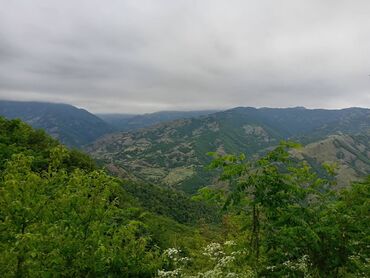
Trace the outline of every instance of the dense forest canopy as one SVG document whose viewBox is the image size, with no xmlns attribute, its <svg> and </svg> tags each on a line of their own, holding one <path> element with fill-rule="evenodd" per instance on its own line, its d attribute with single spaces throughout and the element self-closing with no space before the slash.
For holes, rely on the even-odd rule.
<svg viewBox="0 0 370 278">
<path fill-rule="evenodd" d="M 283 142 L 265 155 L 257 158 L 213 153 L 209 171 L 215 171 L 226 186 L 220 188 L 210 187 L 202 188 L 191 198 L 185 194 L 133 181 L 123 180 L 109 175 L 88 156 L 79 151 L 66 148 L 40 130 L 35 130 L 19 120 L 7 120 L 0 117 L 0 273 L 2 277 L 193 277 L 368 277 L 370 273 L 369 257 L 370 235 L 368 225 L 370 221 L 370 178 L 355 182 L 340 190 L 335 189 L 335 180 L 320 177 L 307 163 L 293 160 L 288 150 L 299 146 L 290 142 Z M 331 165 L 323 165 L 329 178 L 336 169 Z"/>
</svg>

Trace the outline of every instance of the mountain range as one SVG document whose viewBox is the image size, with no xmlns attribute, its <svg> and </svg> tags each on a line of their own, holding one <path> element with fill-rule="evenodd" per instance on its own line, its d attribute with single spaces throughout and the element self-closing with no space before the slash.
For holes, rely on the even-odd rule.
<svg viewBox="0 0 370 278">
<path fill-rule="evenodd" d="M 128 114 L 98 114 L 96 115 L 106 122 L 119 131 L 131 131 L 152 126 L 160 123 L 165 122 L 181 119 L 192 118 L 210 114 L 217 112 L 217 110 L 201 110 L 199 111 L 162 111 L 151 113 L 144 114 L 140 115 Z"/>
<path fill-rule="evenodd" d="M 10 119 L 18 118 L 26 122 L 35 128 L 42 129 L 65 145 L 72 147 L 79 147 L 92 142 L 101 136 L 114 131 L 114 128 L 96 116 L 85 110 L 67 104 L 36 102 L 2 101 L 0 101 L 0 115 Z"/>
<path fill-rule="evenodd" d="M 265 108 L 239 107 L 224 111 L 165 111 L 141 115 L 119 114 L 101 114 L 95 115 L 85 110 L 66 104 L 35 102 L 0 101 L 0 115 L 10 118 L 20 118 L 34 127 L 43 129 L 66 145 L 83 149 L 88 152 L 100 163 L 117 175 L 134 180 L 183 191 L 191 194 L 201 187 L 219 183 L 215 179 L 215 173 L 207 170 L 206 165 L 212 160 L 206 153 L 211 152 L 238 154 L 243 152 L 250 158 L 260 155 L 277 145 L 282 140 L 293 140 L 301 143 L 304 147 L 292 151 L 292 155 L 298 159 L 307 161 L 317 172 L 322 173 L 321 163 L 327 162 L 336 163 L 338 185 L 343 186 L 370 173 L 370 109 L 354 108 L 335 110 L 295 108 Z"/>
<path fill-rule="evenodd" d="M 209 114 L 216 112 L 216 110 L 192 111 L 164 111 L 140 115 L 126 114 L 93 114 L 86 110 L 67 104 L 59 103 L 37 102 L 29 102 L 0 100 L 0 115 L 9 119 L 18 118 L 26 122 L 35 128 L 44 129 L 47 133 L 67 146 L 80 148 L 91 143 L 103 135 L 115 132 L 124 131 L 131 131 L 147 127 L 164 122 L 180 119 L 196 117 Z"/>
<path fill-rule="evenodd" d="M 182 190 L 193 194 L 198 188 L 215 183 L 212 174 L 204 168 L 211 161 L 206 152 L 215 151 L 222 154 L 227 153 L 244 153 L 250 156 L 255 156 L 275 146 L 282 140 L 294 140 L 303 144 L 304 148 L 294 152 L 296 156 L 306 160 L 315 168 L 320 169 L 319 165 L 323 162 L 332 162 L 337 164 L 337 176 L 339 185 L 345 185 L 348 181 L 370 173 L 370 147 L 369 143 L 370 129 L 370 109 L 352 108 L 339 110 L 305 109 L 300 107 L 283 109 L 240 107 L 195 118 L 177 120 L 161 124 L 145 129 L 132 132 L 110 134 L 101 138 L 87 148 L 88 152 L 103 163 L 116 174 Z"/>
</svg>

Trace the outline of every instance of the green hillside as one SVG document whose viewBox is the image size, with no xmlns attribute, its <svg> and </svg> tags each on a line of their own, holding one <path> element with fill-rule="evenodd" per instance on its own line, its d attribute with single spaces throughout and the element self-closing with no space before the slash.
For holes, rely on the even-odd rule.
<svg viewBox="0 0 370 278">
<path fill-rule="evenodd" d="M 216 223 L 219 216 L 214 207 L 175 192 L 152 188 L 111 177 L 101 170 L 89 156 L 76 150 L 69 150 L 40 130 L 35 130 L 19 120 L 8 120 L 0 118 L 0 277 L 29 277 L 52 276 L 80 277 L 84 276 L 101 277 L 108 275 L 112 277 L 151 277 L 163 264 L 159 251 L 174 246 L 178 246 L 185 250 L 195 248 L 216 236 L 208 232 L 205 237 L 198 223 Z M 177 200 L 177 204 L 167 208 L 168 200 Z"/>
<path fill-rule="evenodd" d="M 44 129 L 48 134 L 57 139 L 64 144 L 71 147 L 80 147 L 92 142 L 101 136 L 114 131 L 114 129 L 102 120 L 94 115 L 83 109 L 77 108 L 71 105 L 54 103 L 34 102 L 0 101 L 0 115 L 10 119 L 18 118 L 26 122 L 35 128 Z"/>
<path fill-rule="evenodd" d="M 131 114 L 97 114 L 97 116 L 119 131 L 131 131 L 156 125 L 165 122 L 181 119 L 192 118 L 211 114 L 217 112 L 216 110 L 201 110 L 199 111 L 163 111 L 139 115 Z"/>
<path fill-rule="evenodd" d="M 342 187 L 348 185 L 351 181 L 358 180 L 370 173 L 370 144 L 369 137 L 365 135 L 349 135 L 341 134 L 339 135 L 331 135 L 322 140 L 308 144 L 303 148 L 293 151 L 294 156 L 300 159 L 308 161 L 312 167 L 319 170 L 323 163 L 335 164 L 337 176 L 338 186 Z"/>
<path fill-rule="evenodd" d="M 338 110 L 312 110 L 301 108 L 275 109 L 266 108 L 237 108 L 197 118 L 178 120 L 135 132 L 125 133 L 118 133 L 106 136 L 92 144 L 86 149 L 97 159 L 108 166 L 112 171 L 121 176 L 158 184 L 183 190 L 192 194 L 200 187 L 214 183 L 213 174 L 203 168 L 211 161 L 206 153 L 212 151 L 220 153 L 245 153 L 251 156 L 263 153 L 270 148 L 277 145 L 282 139 L 291 139 L 306 144 L 317 142 L 335 134 L 339 136 L 346 134 L 353 137 L 345 137 L 347 147 L 346 151 L 356 158 L 350 161 L 346 159 L 345 165 L 349 168 L 343 174 L 343 166 L 338 177 L 341 184 L 366 174 L 369 168 L 369 145 L 365 141 L 369 138 L 370 122 L 370 110 L 357 108 Z M 320 163 L 325 160 L 325 150 L 317 153 L 312 151 L 306 152 L 304 157 L 313 164 Z M 362 160 L 356 161 L 360 152 L 364 156 Z M 328 160 L 332 162 L 336 158 L 331 156 Z M 356 145 L 364 141 L 360 148 Z M 337 144 L 334 148 L 344 148 Z"/>
</svg>

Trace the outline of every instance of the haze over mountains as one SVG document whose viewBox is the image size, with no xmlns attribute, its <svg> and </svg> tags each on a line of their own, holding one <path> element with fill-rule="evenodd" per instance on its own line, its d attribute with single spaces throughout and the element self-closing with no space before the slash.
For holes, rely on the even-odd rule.
<svg viewBox="0 0 370 278">
<path fill-rule="evenodd" d="M 130 131 L 151 126 L 163 122 L 179 119 L 196 117 L 209 114 L 216 112 L 216 110 L 192 111 L 164 111 L 153 113 L 140 115 L 130 114 L 99 114 L 95 115 L 83 109 L 78 108 L 68 104 L 58 103 L 37 102 L 5 101 L 0 101 L 0 115 L 4 116 L 9 119 L 18 118 L 28 123 L 34 127 L 43 129 L 52 136 L 60 141 L 64 144 L 71 147 L 81 147 L 92 142 L 103 135 L 110 133 L 121 131 Z"/>
<path fill-rule="evenodd" d="M 320 165 L 324 162 L 335 162 L 337 166 L 337 176 L 339 185 L 343 185 L 354 179 L 360 178 L 370 172 L 370 109 L 360 108 L 352 108 L 337 110 L 294 108 L 262 108 L 240 107 L 224 111 L 169 111 L 140 115 L 114 114 L 94 115 L 85 110 L 70 105 L 50 103 L 0 101 L 0 114 L 8 118 L 20 118 L 37 128 L 41 128 L 68 146 L 84 148 L 111 171 L 121 176 L 182 190 L 193 194 L 198 188 L 214 183 L 213 176 L 203 168 L 211 161 L 205 153 L 213 151 L 221 153 L 245 153 L 249 156 L 258 155 L 275 146 L 282 140 L 293 140 L 305 144 L 304 148 L 294 151 L 295 157 L 308 161 L 312 167 L 320 171 Z"/>
<path fill-rule="evenodd" d="M 147 129 L 129 133 L 118 133 L 106 136 L 96 142 L 87 149 L 93 156 L 107 164 L 111 170 L 121 175 L 129 175 L 149 182 L 158 183 L 193 193 L 200 187 L 214 183 L 209 172 L 204 169 L 204 165 L 210 162 L 210 158 L 206 156 L 206 152 L 215 151 L 221 153 L 245 153 L 250 156 L 259 154 L 278 144 L 282 140 L 293 140 L 309 145 L 298 153 L 297 156 L 310 162 L 312 166 L 318 168 L 323 161 L 337 162 L 339 183 L 344 184 L 357 177 L 365 175 L 370 172 L 370 147 L 368 138 L 370 133 L 370 109 L 354 108 L 338 110 L 325 110 L 321 109 L 311 110 L 298 107 L 282 109 L 264 108 L 259 109 L 240 107 L 196 118 L 178 120 L 161 124 Z M 328 148 L 320 148 L 323 144 Z"/>
<path fill-rule="evenodd" d="M 217 112 L 217 110 L 203 110 L 199 111 L 163 111 L 145 114 L 140 115 L 130 114 L 98 114 L 96 115 L 106 122 L 120 131 L 130 131 L 151 126 L 162 122 L 188 118 L 199 117 L 199 116 L 211 114 Z"/>
<path fill-rule="evenodd" d="M 4 116 L 9 119 L 18 118 L 26 122 L 35 128 L 39 128 L 43 129 L 53 137 L 60 140 L 64 144 L 73 147 L 80 147 L 93 141 L 103 135 L 114 131 L 115 130 L 102 120 L 94 115 L 83 109 L 77 108 L 71 105 L 55 103 L 33 102 L 0 101 L 0 115 Z"/>
</svg>

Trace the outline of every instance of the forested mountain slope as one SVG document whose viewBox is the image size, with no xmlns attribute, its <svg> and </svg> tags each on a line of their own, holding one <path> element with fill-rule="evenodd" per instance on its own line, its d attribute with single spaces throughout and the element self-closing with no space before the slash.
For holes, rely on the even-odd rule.
<svg viewBox="0 0 370 278">
<path fill-rule="evenodd" d="M 331 135 L 322 140 L 307 144 L 303 148 L 292 151 L 295 157 L 309 162 L 311 166 L 319 172 L 323 163 L 335 164 L 337 174 L 336 178 L 339 186 L 341 187 L 346 186 L 355 180 L 359 180 L 370 173 L 370 143 L 369 136 L 363 135 L 357 135 L 335 134 L 336 135 Z"/>
<path fill-rule="evenodd" d="M 346 174 L 338 175 L 339 179 L 345 176 L 345 182 L 362 174 L 368 170 L 369 162 L 369 146 L 367 142 L 370 134 L 370 109 L 353 108 L 340 110 L 333 110 L 294 108 L 280 109 L 264 108 L 258 109 L 241 107 L 191 119 L 184 119 L 162 124 L 146 129 L 129 133 L 118 133 L 106 136 L 88 147 L 88 151 L 97 159 L 108 165 L 117 173 L 124 176 L 128 173 L 138 179 L 181 189 L 187 192 L 193 192 L 198 188 L 212 183 L 212 175 L 203 168 L 210 160 L 206 153 L 212 151 L 216 151 L 220 153 L 245 153 L 250 157 L 277 145 L 281 139 L 292 139 L 306 144 L 317 142 L 335 134 L 339 136 L 346 134 L 345 138 L 347 149 L 353 159 L 346 158 L 345 166 L 349 168 Z M 326 155 L 326 150 L 316 153 L 305 151 L 305 158 L 312 162 L 322 163 Z M 358 153 L 362 153 L 364 157 L 357 163 Z M 343 150 L 337 143 L 338 151 L 338 157 Z"/>
<path fill-rule="evenodd" d="M 85 110 L 77 108 L 71 105 L 64 104 L 37 102 L 0 101 L 0 116 L 3 116 L 9 119 L 19 118 L 28 123 L 35 128 L 39 128 L 43 129 L 49 134 L 60 141 L 67 146 L 80 147 L 93 141 L 105 134 L 113 132 L 113 128 L 99 118 Z"/>
<path fill-rule="evenodd" d="M 106 122 L 120 131 L 133 131 L 138 129 L 147 127 L 151 126 L 165 122 L 181 119 L 192 118 L 211 114 L 217 112 L 216 110 L 203 110 L 198 111 L 163 111 L 145 114 L 141 115 L 119 114 L 98 114 L 96 115 Z"/>
<path fill-rule="evenodd" d="M 206 242 L 208 238 L 203 236 L 197 222 L 214 223 L 218 217 L 217 210 L 201 201 L 194 201 L 184 194 L 156 189 L 152 186 L 139 185 L 111 177 L 97 167 L 90 157 L 76 150 L 69 150 L 41 130 L 35 130 L 19 120 L 6 120 L 0 116 L 0 277 L 31 277 L 50 276 L 83 277 L 87 276 L 98 277 L 152 277 L 163 264 L 159 251 L 174 246 L 191 249 Z M 167 207 L 168 200 L 172 200 L 172 207 Z M 146 203 L 145 208 L 141 205 Z"/>
</svg>

